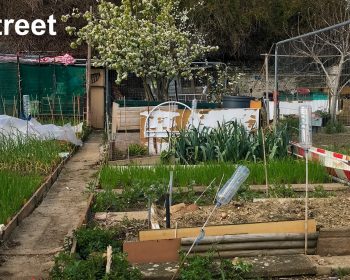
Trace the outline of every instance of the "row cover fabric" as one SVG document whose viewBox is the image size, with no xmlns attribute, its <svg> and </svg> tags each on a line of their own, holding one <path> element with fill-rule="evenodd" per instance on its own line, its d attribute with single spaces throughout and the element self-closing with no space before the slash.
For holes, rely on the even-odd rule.
<svg viewBox="0 0 350 280">
<path fill-rule="evenodd" d="M 69 124 L 62 126 L 57 126 L 53 124 L 48 124 L 44 125 L 40 124 L 37 120 L 33 118 L 29 121 L 28 121 L 5 115 L 0 115 L 0 133 L 8 137 L 26 136 L 33 137 L 42 140 L 53 140 L 53 139 L 65 141 L 72 143 L 75 145 L 80 146 L 82 145 L 82 141 L 76 137 L 75 132 L 81 132 L 82 124 L 76 126 L 72 126 Z"/>
</svg>

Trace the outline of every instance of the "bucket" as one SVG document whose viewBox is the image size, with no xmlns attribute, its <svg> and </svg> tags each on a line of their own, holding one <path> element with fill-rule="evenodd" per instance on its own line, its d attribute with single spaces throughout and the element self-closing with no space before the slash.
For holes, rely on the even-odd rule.
<svg viewBox="0 0 350 280">
<path fill-rule="evenodd" d="M 243 96 L 229 96 L 225 95 L 227 96 L 223 96 L 223 108 L 250 108 L 250 101 L 255 99 L 253 98 L 255 97 Z"/>
</svg>

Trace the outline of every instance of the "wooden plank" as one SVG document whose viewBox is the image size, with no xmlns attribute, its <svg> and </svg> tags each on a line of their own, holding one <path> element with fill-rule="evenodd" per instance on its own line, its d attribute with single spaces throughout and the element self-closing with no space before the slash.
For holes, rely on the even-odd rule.
<svg viewBox="0 0 350 280">
<path fill-rule="evenodd" d="M 282 233 L 278 234 L 272 233 L 274 234 L 243 234 L 233 235 L 211 236 L 207 236 L 203 238 L 200 242 L 200 244 L 226 243 L 234 243 L 249 242 L 272 241 L 287 241 L 287 240 L 291 241 L 304 240 L 306 235 L 303 233 Z M 181 238 L 181 245 L 192 245 L 196 238 Z M 318 236 L 318 232 L 308 234 L 308 240 L 316 240 Z"/>
<path fill-rule="evenodd" d="M 134 211 L 130 212 L 99 212 L 95 213 L 94 219 L 97 220 L 102 221 L 107 220 L 112 221 L 110 220 L 117 221 L 122 221 L 126 218 L 130 220 L 134 219 L 139 220 L 147 220 L 148 218 L 148 211 Z"/>
<path fill-rule="evenodd" d="M 350 255 L 350 228 L 340 228 L 338 229 L 321 229 L 318 241 L 317 248 L 317 253 L 322 256 L 333 255 Z"/>
<path fill-rule="evenodd" d="M 304 249 L 275 249 L 271 250 L 249 250 L 231 251 L 227 251 L 217 252 L 213 254 L 214 258 L 223 258 L 244 257 L 266 256 L 288 255 L 295 255 L 304 254 Z M 307 252 L 308 255 L 314 255 L 315 253 L 315 249 L 308 249 Z M 190 255 L 196 254 L 197 255 L 206 255 L 209 253 L 205 252 L 200 252 L 196 253 L 191 253 Z"/>
<path fill-rule="evenodd" d="M 325 191 L 342 191 L 347 190 L 350 188 L 349 187 L 343 184 L 337 183 L 321 183 L 317 184 L 309 184 L 309 191 L 314 191 L 316 187 L 321 186 L 322 186 Z M 266 190 L 266 185 L 250 185 L 250 190 L 260 192 L 265 192 Z M 295 191 L 300 192 L 304 192 L 305 190 L 305 184 L 291 184 L 290 187 Z"/>
<path fill-rule="evenodd" d="M 172 262 L 176 262 L 179 260 L 179 256 L 178 252 L 180 248 L 181 239 L 172 239 L 168 240 L 158 240 L 146 241 L 128 242 L 124 242 L 123 247 L 123 252 L 127 254 L 127 260 L 131 263 L 155 263 Z"/>
<path fill-rule="evenodd" d="M 247 250 L 265 250 L 270 249 L 268 250 L 275 249 L 300 249 L 305 247 L 305 242 L 301 240 L 299 241 L 274 241 L 252 242 L 233 243 L 217 244 L 203 244 L 205 245 L 200 244 L 192 248 L 192 252 L 202 252 L 217 251 L 221 252 L 224 251 Z M 316 248 L 316 240 L 308 241 L 308 248 Z M 187 246 L 181 246 L 181 250 L 186 251 L 190 250 L 191 245 Z"/>
<path fill-rule="evenodd" d="M 305 224 L 304 220 L 298 220 L 296 221 L 287 221 L 275 222 L 259 223 L 249 224 L 231 225 L 209 226 L 205 227 L 205 232 L 206 236 L 224 235 L 233 234 L 246 234 L 269 233 L 304 233 Z M 175 236 L 175 229 L 165 229 L 163 230 L 148 230 L 139 232 L 139 241 L 152 240 L 156 240 L 169 239 Z M 201 227 L 195 228 L 177 228 L 177 237 L 180 238 L 191 237 L 195 237 L 199 235 Z M 312 233 L 316 232 L 316 221 L 312 219 L 308 221 L 308 232 Z"/>
</svg>

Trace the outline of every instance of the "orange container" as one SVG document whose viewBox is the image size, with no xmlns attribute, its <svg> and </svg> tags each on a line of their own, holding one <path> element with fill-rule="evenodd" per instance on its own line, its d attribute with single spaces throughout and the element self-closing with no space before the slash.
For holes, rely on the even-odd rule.
<svg viewBox="0 0 350 280">
<path fill-rule="evenodd" d="M 255 109 L 261 109 L 262 107 L 261 101 L 259 100 L 251 100 L 250 103 L 250 108 Z"/>
</svg>

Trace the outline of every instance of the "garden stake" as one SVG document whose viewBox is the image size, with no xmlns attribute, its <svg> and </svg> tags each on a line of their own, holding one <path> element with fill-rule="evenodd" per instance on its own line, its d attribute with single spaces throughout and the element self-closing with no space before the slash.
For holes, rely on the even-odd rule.
<svg viewBox="0 0 350 280">
<path fill-rule="evenodd" d="M 180 269 L 184 264 L 186 259 L 192 250 L 194 246 L 198 244 L 205 236 L 205 228 L 211 217 L 216 209 L 220 207 L 229 203 L 237 192 L 240 187 L 243 183 L 248 177 L 250 172 L 248 168 L 244 166 L 238 166 L 238 167 L 222 188 L 220 190 L 217 197 L 217 201 L 213 209 L 210 213 L 208 217 L 202 227 L 198 236 L 194 240 L 191 246 L 188 251 L 179 265 L 172 278 L 172 280 L 175 279 Z"/>
<path fill-rule="evenodd" d="M 2 96 L 1 97 L 3 105 L 3 111 L 4 115 L 7 115 L 6 110 L 5 102 Z"/>
<path fill-rule="evenodd" d="M 266 191 L 266 195 L 268 198 L 269 191 L 268 178 L 267 167 L 266 156 L 265 143 L 265 139 L 263 129 L 261 128 L 262 137 L 263 151 L 264 164 L 265 174 Z"/>
<path fill-rule="evenodd" d="M 59 96 L 58 97 L 59 105 L 61 118 L 62 122 L 62 127 L 64 124 L 64 120 L 62 111 L 61 100 Z"/>
<path fill-rule="evenodd" d="M 169 188 L 169 205 L 172 206 L 172 200 L 173 184 L 173 171 L 170 171 L 170 175 Z"/>
<path fill-rule="evenodd" d="M 148 198 L 148 226 L 150 230 L 151 228 L 151 200 L 152 199 Z"/>
<path fill-rule="evenodd" d="M 224 174 L 223 174 L 220 182 L 217 190 L 214 198 L 213 202 L 214 204 L 218 193 L 220 189 L 220 187 L 222 183 L 224 176 Z"/>
<path fill-rule="evenodd" d="M 112 261 L 112 252 L 113 254 L 112 246 L 109 245 L 107 248 L 107 259 L 106 270 L 106 274 L 110 274 L 111 267 Z"/>
<path fill-rule="evenodd" d="M 306 178 L 305 187 L 305 245 L 304 252 L 307 256 L 308 238 L 308 151 L 312 145 L 312 123 L 311 125 L 312 117 L 312 110 L 311 106 L 305 105 L 299 107 L 299 119 L 300 117 L 299 126 L 299 141 L 304 150 L 305 160 L 305 174 Z"/>
<path fill-rule="evenodd" d="M 168 192 L 166 195 L 166 201 L 165 205 L 166 207 L 165 206 L 166 210 L 166 228 L 170 228 L 170 196 Z"/>
</svg>

